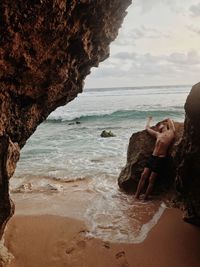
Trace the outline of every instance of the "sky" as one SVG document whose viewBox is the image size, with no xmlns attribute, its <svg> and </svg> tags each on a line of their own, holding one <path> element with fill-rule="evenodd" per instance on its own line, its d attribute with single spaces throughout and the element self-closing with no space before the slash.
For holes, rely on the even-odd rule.
<svg viewBox="0 0 200 267">
<path fill-rule="evenodd" d="M 85 88 L 130 87 L 160 85 L 192 85 L 200 81 L 200 0 L 133 0 L 133 4 L 127 9 L 128 13 L 120 30 L 117 39 L 110 45 L 110 58 L 99 64 L 99 68 L 92 68 L 91 74 L 85 79 Z"/>
</svg>

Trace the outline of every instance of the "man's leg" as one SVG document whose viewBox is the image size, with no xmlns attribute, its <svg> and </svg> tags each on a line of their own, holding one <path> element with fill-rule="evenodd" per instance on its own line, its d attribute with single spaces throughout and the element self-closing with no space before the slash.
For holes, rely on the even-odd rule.
<svg viewBox="0 0 200 267">
<path fill-rule="evenodd" d="M 146 191 L 144 199 L 147 200 L 150 193 L 151 195 L 151 191 L 152 192 L 155 181 L 158 174 L 156 172 L 152 172 L 149 178 L 149 184 Z"/>
<path fill-rule="evenodd" d="M 148 178 L 150 174 L 150 172 L 151 172 L 149 168 L 144 168 L 144 170 L 142 174 L 141 175 L 140 181 L 139 181 L 137 189 L 135 196 L 135 199 L 139 199 L 140 194 L 143 188 L 144 188 L 145 182 Z"/>
</svg>

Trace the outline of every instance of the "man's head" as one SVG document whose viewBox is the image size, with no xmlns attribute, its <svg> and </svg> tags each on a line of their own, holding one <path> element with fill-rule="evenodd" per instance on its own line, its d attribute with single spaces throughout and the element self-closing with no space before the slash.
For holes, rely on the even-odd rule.
<svg viewBox="0 0 200 267">
<path fill-rule="evenodd" d="M 169 128 L 167 123 L 166 122 L 162 122 L 157 125 L 158 127 L 159 132 L 162 133 L 168 130 L 168 128 Z"/>
</svg>

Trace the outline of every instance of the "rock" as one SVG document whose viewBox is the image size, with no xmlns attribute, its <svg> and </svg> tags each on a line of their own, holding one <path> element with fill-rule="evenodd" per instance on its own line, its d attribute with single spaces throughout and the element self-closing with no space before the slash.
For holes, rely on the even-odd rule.
<svg viewBox="0 0 200 267">
<path fill-rule="evenodd" d="M 104 138 L 113 137 L 117 136 L 110 131 L 103 130 L 100 136 Z"/>
<path fill-rule="evenodd" d="M 9 266 L 11 262 L 14 258 L 14 257 L 8 250 L 5 246 L 4 243 L 4 241 L 3 238 L 0 242 L 0 266 L 4 267 L 5 266 Z"/>
<path fill-rule="evenodd" d="M 70 125 L 81 124 L 81 122 L 79 121 L 74 121 L 76 122 L 71 122 L 67 124 Z"/>
<path fill-rule="evenodd" d="M 0 131 L 1 135 L 0 142 L 0 209 L 0 238 L 6 222 L 11 215 L 14 209 L 9 197 L 9 190 L 8 179 L 13 174 L 19 154 L 17 150 L 25 145 L 26 141 L 34 132 L 39 124 L 45 120 L 50 113 L 58 107 L 72 101 L 82 90 L 85 78 L 90 72 L 91 67 L 95 67 L 109 56 L 109 45 L 116 37 L 131 0 L 118 0 L 78 1 L 74 0 L 68 1 L 63 0 L 41 1 L 12 1 L 2 0 L 0 5 L 1 25 L 0 60 Z M 9 156 L 11 143 L 15 145 L 12 148 L 13 154 Z"/>
<path fill-rule="evenodd" d="M 147 160 L 152 153 L 154 147 L 155 141 L 153 137 L 148 134 L 146 130 L 135 133 L 131 136 L 129 143 L 127 155 L 127 161 L 126 165 L 122 170 L 119 176 L 118 181 L 119 187 L 124 190 L 128 192 L 135 192 L 137 188 L 138 182 Z M 172 156 L 168 163 L 168 167 L 159 179 L 157 179 L 157 183 L 155 185 L 154 191 L 160 192 L 164 190 L 168 190 L 169 188 L 173 186 L 173 182 L 175 181 L 176 172 L 176 163 L 174 159 L 175 155 L 176 155 L 177 147 L 181 139 L 183 132 L 183 123 L 175 122 L 176 132 L 176 136 L 175 141 L 172 148 L 171 154 Z M 154 129 L 158 128 L 155 125 L 153 128 Z"/>
<path fill-rule="evenodd" d="M 175 187 L 178 193 L 178 197 L 174 199 L 174 205 L 183 209 L 184 211 L 183 219 L 187 222 L 200 226 L 200 147 L 200 82 L 191 88 L 192 89 L 185 103 L 185 109 L 186 115 L 184 125 L 184 132 L 182 124 L 176 124 L 177 133 L 176 142 L 173 147 L 172 152 L 172 167 L 167 177 L 173 182 L 175 178 Z M 154 142 L 151 137 L 144 131 L 132 135 L 129 145 L 127 157 L 127 164 L 122 170 L 118 180 L 119 186 L 124 190 L 134 192 L 136 191 L 138 181 L 146 160 L 152 152 Z M 170 184 L 170 180 L 166 180 L 168 185 Z"/>
<path fill-rule="evenodd" d="M 184 220 L 186 221 L 200 226 L 200 83 L 197 83 L 192 89 L 186 101 L 185 108 L 186 116 L 184 125 L 184 132 L 182 140 L 180 144 L 176 155 L 176 159 L 178 163 L 176 182 L 176 188 L 180 193 L 182 197 L 184 212 Z"/>
</svg>

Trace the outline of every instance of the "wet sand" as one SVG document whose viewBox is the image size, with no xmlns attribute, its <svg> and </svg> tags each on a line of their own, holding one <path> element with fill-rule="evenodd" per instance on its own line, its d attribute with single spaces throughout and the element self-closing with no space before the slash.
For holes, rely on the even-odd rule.
<svg viewBox="0 0 200 267">
<path fill-rule="evenodd" d="M 88 237 L 88 230 L 83 221 L 75 219 L 60 216 L 50 215 L 27 216 L 17 215 L 10 220 L 5 236 L 5 243 L 9 250 L 16 257 L 8 266 L 13 267 L 55 267 L 59 266 L 80 267 L 135 267 L 153 267 L 198 267 L 200 262 L 200 255 L 199 251 L 200 245 L 200 229 L 186 223 L 181 220 L 181 211 L 174 209 L 166 209 L 158 223 L 150 232 L 146 239 L 141 244 L 133 244 L 113 243 L 94 238 Z"/>
</svg>

